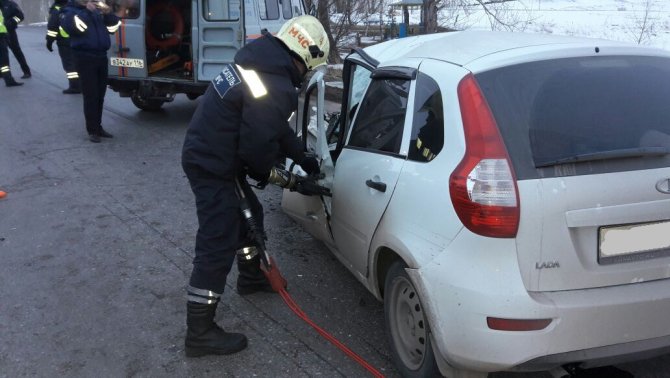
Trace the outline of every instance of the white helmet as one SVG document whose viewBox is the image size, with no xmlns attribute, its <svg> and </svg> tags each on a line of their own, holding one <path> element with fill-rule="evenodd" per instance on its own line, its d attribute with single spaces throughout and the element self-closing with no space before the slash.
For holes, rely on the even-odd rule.
<svg viewBox="0 0 670 378">
<path fill-rule="evenodd" d="M 276 37 L 282 41 L 285 45 L 303 61 L 308 70 L 312 70 L 317 67 L 325 65 L 329 52 L 329 39 L 322 25 L 317 18 L 309 15 L 303 15 L 294 18 L 286 22 L 277 33 Z"/>
</svg>

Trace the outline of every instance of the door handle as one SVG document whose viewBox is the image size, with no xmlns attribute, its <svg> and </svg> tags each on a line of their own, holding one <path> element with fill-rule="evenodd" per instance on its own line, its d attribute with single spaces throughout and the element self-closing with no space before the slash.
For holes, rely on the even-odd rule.
<svg viewBox="0 0 670 378">
<path fill-rule="evenodd" d="M 369 178 L 366 182 L 366 185 L 371 188 L 377 190 L 381 192 L 385 192 L 386 190 L 386 184 L 382 182 L 377 182 L 373 181 L 370 179 Z"/>
</svg>

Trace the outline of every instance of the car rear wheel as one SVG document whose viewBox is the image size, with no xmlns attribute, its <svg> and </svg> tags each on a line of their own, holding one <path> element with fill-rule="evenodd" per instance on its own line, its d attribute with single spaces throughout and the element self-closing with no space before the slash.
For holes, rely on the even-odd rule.
<svg viewBox="0 0 670 378">
<path fill-rule="evenodd" d="M 430 340 L 428 324 L 417 291 L 405 271 L 406 265 L 401 261 L 396 261 L 390 268 L 385 281 L 384 304 L 386 331 L 394 360 L 400 372 L 403 377 L 429 377 L 440 376 Z"/>
</svg>

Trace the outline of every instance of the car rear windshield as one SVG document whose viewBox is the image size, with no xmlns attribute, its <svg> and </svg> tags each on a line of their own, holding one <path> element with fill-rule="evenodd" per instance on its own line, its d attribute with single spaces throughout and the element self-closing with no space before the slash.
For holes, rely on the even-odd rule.
<svg viewBox="0 0 670 378">
<path fill-rule="evenodd" d="M 596 56 L 533 62 L 496 69 L 475 75 L 491 108 L 513 163 L 518 179 L 613 172 L 670 166 L 670 59 L 661 57 L 621 56 Z"/>
</svg>

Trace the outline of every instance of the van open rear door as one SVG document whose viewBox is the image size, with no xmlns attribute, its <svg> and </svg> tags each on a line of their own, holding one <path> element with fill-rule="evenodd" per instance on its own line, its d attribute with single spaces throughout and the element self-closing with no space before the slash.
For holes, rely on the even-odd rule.
<svg viewBox="0 0 670 378">
<path fill-rule="evenodd" d="M 134 2 L 134 6 L 121 8 L 119 4 L 124 2 L 114 1 L 112 4 L 114 13 L 122 17 L 121 24 L 115 34 L 111 36 L 111 47 L 108 52 L 109 60 L 109 77 L 134 78 L 146 78 L 147 74 L 146 54 L 144 37 L 145 33 L 145 25 L 146 11 L 143 6 L 139 6 L 145 2 Z"/>
<path fill-rule="evenodd" d="M 198 10 L 197 15 L 199 28 L 197 37 L 194 42 L 198 44 L 194 51 L 197 51 L 197 62 L 196 81 L 208 81 L 215 77 L 222 69 L 225 64 L 232 62 L 236 53 L 242 46 L 245 34 L 244 27 L 244 16 L 243 0 L 204 0 L 197 3 Z"/>
</svg>

